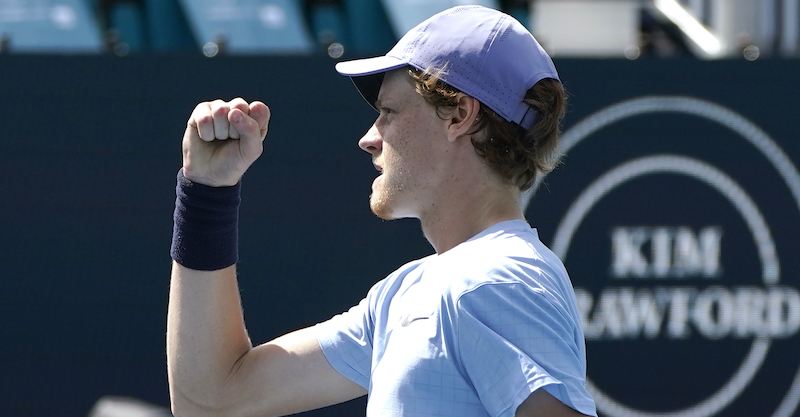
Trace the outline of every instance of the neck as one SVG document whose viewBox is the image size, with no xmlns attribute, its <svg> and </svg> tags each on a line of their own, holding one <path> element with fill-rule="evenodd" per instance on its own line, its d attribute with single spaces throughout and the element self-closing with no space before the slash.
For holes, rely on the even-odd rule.
<svg viewBox="0 0 800 417">
<path fill-rule="evenodd" d="M 466 241 L 488 228 L 498 223 L 509 220 L 524 219 L 520 204 L 520 192 L 512 187 L 499 187 L 495 184 L 484 183 L 482 187 L 473 186 L 459 192 L 449 192 L 438 201 L 446 203 L 435 206 L 429 211 L 419 216 L 424 234 L 437 253 L 441 254 Z"/>
</svg>

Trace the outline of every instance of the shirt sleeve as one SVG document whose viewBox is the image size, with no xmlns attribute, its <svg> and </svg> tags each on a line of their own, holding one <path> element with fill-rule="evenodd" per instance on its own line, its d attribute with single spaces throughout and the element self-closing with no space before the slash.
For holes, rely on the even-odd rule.
<svg viewBox="0 0 800 417">
<path fill-rule="evenodd" d="M 455 331 L 458 348 L 458 362 L 490 415 L 498 417 L 513 417 L 519 405 L 535 390 L 542 388 L 565 404 L 585 414 L 596 415 L 594 403 L 585 387 L 585 351 L 579 323 L 562 309 L 541 289 L 534 289 L 519 283 L 487 283 L 461 295 L 457 301 Z"/>
<path fill-rule="evenodd" d="M 315 329 L 318 341 L 324 354 L 333 367 L 343 375 L 368 390 L 372 373 L 375 337 L 377 332 L 379 337 L 385 329 L 385 323 L 389 305 L 394 294 L 401 285 L 406 274 L 413 270 L 425 260 L 424 258 L 406 264 L 387 277 L 373 285 L 363 300 L 348 311 L 316 325 Z"/>
<path fill-rule="evenodd" d="M 332 366 L 341 374 L 364 388 L 369 389 L 370 372 L 371 368 L 373 339 L 372 334 L 373 327 L 369 312 L 369 296 L 347 311 L 315 326 L 316 333 L 321 349 Z"/>
</svg>

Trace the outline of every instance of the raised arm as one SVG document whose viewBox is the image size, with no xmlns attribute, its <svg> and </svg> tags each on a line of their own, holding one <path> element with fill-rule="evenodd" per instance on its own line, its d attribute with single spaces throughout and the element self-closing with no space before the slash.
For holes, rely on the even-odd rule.
<svg viewBox="0 0 800 417">
<path fill-rule="evenodd" d="M 270 115 L 269 109 L 261 102 L 246 103 L 242 98 L 229 102 L 215 101 L 198 105 L 190 117 L 183 140 L 183 164 L 181 181 L 187 190 L 178 190 L 188 207 L 179 206 L 176 216 L 176 233 L 173 239 L 173 261 L 167 328 L 167 360 L 173 413 L 177 416 L 270 416 L 285 415 L 342 402 L 365 394 L 365 390 L 334 370 L 323 355 L 311 328 L 300 330 L 254 348 L 245 329 L 235 270 L 235 251 L 228 251 L 237 242 L 224 232 L 230 229 L 230 220 L 223 215 L 221 231 L 196 223 L 208 217 L 208 212 L 198 214 L 196 210 L 208 209 L 209 203 L 191 204 L 198 197 L 189 188 L 195 187 L 204 198 L 218 198 L 229 203 L 244 172 L 261 155 Z M 220 239 L 206 234 L 209 229 L 221 234 L 224 244 L 220 255 L 210 249 Z M 230 205 L 214 202 L 210 205 L 219 205 L 230 213 Z M 238 195 L 234 195 L 234 204 L 238 204 Z"/>
</svg>

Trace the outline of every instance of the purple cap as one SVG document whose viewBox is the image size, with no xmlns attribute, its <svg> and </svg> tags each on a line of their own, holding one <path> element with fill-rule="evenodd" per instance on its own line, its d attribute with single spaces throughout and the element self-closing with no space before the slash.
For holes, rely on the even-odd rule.
<svg viewBox="0 0 800 417">
<path fill-rule="evenodd" d="M 374 106 L 382 80 L 379 74 L 409 65 L 423 71 L 429 69 L 447 69 L 441 77 L 446 83 L 475 98 L 508 121 L 514 122 L 529 130 L 536 120 L 536 111 L 523 102 L 526 92 L 539 81 L 545 78 L 559 79 L 552 60 L 527 29 L 511 16 L 498 11 L 480 6 L 459 6 L 438 13 L 409 31 L 385 56 L 341 62 L 336 65 L 336 70 L 341 74 L 352 78 L 356 86 L 367 101 Z"/>
</svg>

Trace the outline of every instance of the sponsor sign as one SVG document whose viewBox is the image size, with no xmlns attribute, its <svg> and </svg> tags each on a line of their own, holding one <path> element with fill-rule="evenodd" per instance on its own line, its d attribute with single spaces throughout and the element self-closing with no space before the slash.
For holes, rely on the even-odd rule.
<svg viewBox="0 0 800 417">
<path fill-rule="evenodd" d="M 568 156 L 566 166 L 543 180 L 553 192 L 540 190 L 536 198 L 531 197 L 543 184 L 538 181 L 524 200 L 529 218 L 536 227 L 540 211 L 557 220 L 549 245 L 569 269 L 582 317 L 589 359 L 588 384 L 603 417 L 692 417 L 753 415 L 779 417 L 795 416 L 800 398 L 800 294 L 797 276 L 800 266 L 800 173 L 774 139 L 748 119 L 721 105 L 690 97 L 647 96 L 615 104 L 588 117 L 565 132 L 562 144 Z"/>
</svg>

